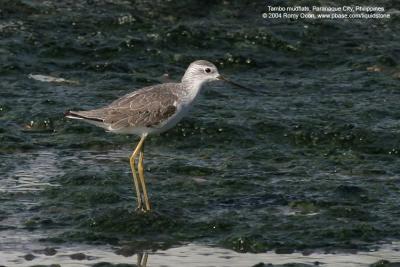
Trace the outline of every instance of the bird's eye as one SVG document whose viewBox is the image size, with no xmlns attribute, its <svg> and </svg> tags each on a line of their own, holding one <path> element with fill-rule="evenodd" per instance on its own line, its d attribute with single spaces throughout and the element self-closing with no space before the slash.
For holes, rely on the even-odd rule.
<svg viewBox="0 0 400 267">
<path fill-rule="evenodd" d="M 209 68 L 205 68 L 205 72 L 208 73 L 212 72 L 211 71 L 211 69 Z"/>
</svg>

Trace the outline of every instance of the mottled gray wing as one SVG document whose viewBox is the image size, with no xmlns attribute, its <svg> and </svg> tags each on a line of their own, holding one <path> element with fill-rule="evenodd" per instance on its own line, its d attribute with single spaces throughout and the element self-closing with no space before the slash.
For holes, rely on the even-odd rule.
<svg viewBox="0 0 400 267">
<path fill-rule="evenodd" d="M 175 92 L 179 89 L 180 84 L 169 83 L 144 88 L 124 96 L 116 100 L 109 105 L 103 108 L 89 111 L 83 111 L 78 113 L 81 115 L 90 118 L 94 118 L 102 120 L 106 124 L 110 125 L 112 129 L 118 129 L 132 127 L 155 127 L 173 115 L 176 111 L 176 102 L 178 98 Z"/>
</svg>

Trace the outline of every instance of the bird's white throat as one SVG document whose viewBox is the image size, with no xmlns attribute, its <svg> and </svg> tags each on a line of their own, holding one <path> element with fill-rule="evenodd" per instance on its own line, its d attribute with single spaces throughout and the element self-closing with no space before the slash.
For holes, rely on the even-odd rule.
<svg viewBox="0 0 400 267">
<path fill-rule="evenodd" d="M 183 96 L 182 101 L 186 103 L 187 104 L 189 104 L 195 100 L 198 96 L 205 82 L 204 80 L 200 79 L 193 79 L 191 80 L 182 80 L 183 94 Z"/>
</svg>

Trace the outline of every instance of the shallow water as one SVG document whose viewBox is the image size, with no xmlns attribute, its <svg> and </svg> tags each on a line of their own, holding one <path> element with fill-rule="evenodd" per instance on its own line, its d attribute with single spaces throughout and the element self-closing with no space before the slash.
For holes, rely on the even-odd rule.
<svg viewBox="0 0 400 267">
<path fill-rule="evenodd" d="M 194 244 L 189 244 L 184 246 L 149 252 L 139 253 L 129 248 L 124 247 L 117 249 L 107 246 L 87 246 L 78 245 L 79 249 L 75 246 L 64 246 L 60 248 L 49 247 L 36 250 L 32 253 L 21 254 L 21 251 L 14 251 L 0 252 L 0 264 L 12 264 L 12 266 L 25 266 L 28 264 L 38 266 L 49 266 L 55 262 L 63 266 L 73 267 L 86 266 L 136 266 L 145 267 L 149 266 L 158 267 L 172 266 L 177 267 L 191 266 L 195 267 L 212 266 L 231 267 L 254 266 L 260 267 L 267 266 L 284 266 L 307 267 L 315 266 L 338 267 L 361 267 L 369 265 L 376 266 L 384 266 L 392 261 L 400 261 L 400 256 L 398 253 L 399 245 L 386 246 L 374 251 L 355 253 L 357 252 L 340 252 L 332 254 L 325 254 L 318 252 L 310 254 L 298 253 L 285 254 L 272 252 L 255 254 L 251 253 L 239 253 L 225 249 L 207 246 L 201 246 Z M 383 257 L 387 261 L 382 261 Z"/>
<path fill-rule="evenodd" d="M 202 3 L 196 2 L 139 1 L 132 5 L 129 1 L 0 1 L 0 235 L 0 251 L 15 249 L 17 256 L 25 251 L 20 243 L 53 245 L 60 248 L 86 246 L 133 246 L 136 251 L 175 248 L 190 243 L 220 247 L 239 252 L 263 253 L 282 250 L 287 252 L 352 250 L 367 251 L 399 240 L 400 234 L 400 169 L 399 48 L 399 17 L 386 21 L 264 21 L 260 15 L 264 10 L 264 3 L 231 1 Z M 214 61 L 222 74 L 257 91 L 251 94 L 220 83 L 209 85 L 189 116 L 173 129 L 146 142 L 146 167 L 147 181 L 154 213 L 142 215 L 134 213 L 135 197 L 132 189 L 128 158 L 137 141 L 134 136 L 113 135 L 86 124 L 63 119 L 63 111 L 70 109 L 87 109 L 99 107 L 134 89 L 167 80 L 179 80 L 189 62 L 199 58 Z M 394 14 L 400 5 L 394 1 L 373 1 L 391 8 Z M 289 1 L 294 5 L 303 1 Z"/>
</svg>

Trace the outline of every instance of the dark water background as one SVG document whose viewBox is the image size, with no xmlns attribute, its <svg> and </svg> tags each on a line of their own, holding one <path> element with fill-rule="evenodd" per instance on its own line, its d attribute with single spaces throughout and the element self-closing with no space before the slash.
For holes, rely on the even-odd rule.
<svg viewBox="0 0 400 267">
<path fill-rule="evenodd" d="M 265 11 L 265 1 L 126 1 L 120 0 L 54 1 L 0 0 L 0 230 L 19 235 L 41 233 L 41 240 L 59 244 L 80 243 L 126 245 L 139 249 L 156 249 L 192 242 L 221 246 L 238 251 L 262 252 L 273 249 L 295 250 L 316 249 L 329 250 L 352 249 L 361 250 L 400 238 L 400 116 L 399 101 L 400 19 L 395 15 L 390 20 L 336 21 L 315 21 L 263 20 L 260 14 Z M 145 215 L 133 213 L 135 198 L 132 189 L 128 158 L 137 141 L 134 136 L 114 135 L 86 124 L 63 119 L 63 112 L 68 109 L 89 109 L 99 107 L 134 89 L 161 82 L 164 74 L 178 81 L 189 63 L 197 59 L 213 61 L 223 74 L 258 91 L 254 94 L 243 92 L 222 84 L 209 85 L 190 115 L 169 132 L 148 139 L 146 146 L 146 171 L 151 200 L 155 211 Z M 28 74 L 45 74 L 72 80 L 80 83 L 48 83 L 29 79 Z M 301 5 L 314 4 L 331 5 L 333 1 L 275 1 L 274 4 Z M 398 1 L 369 1 L 398 11 Z"/>
</svg>

